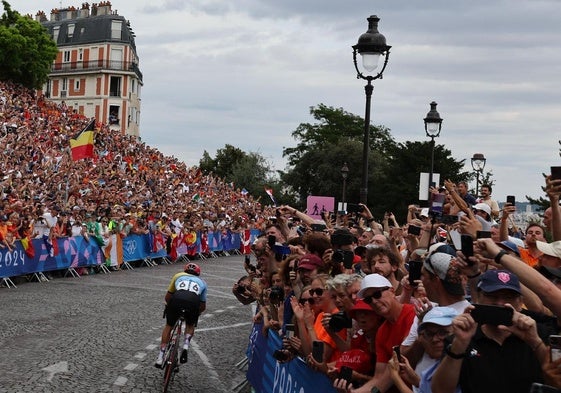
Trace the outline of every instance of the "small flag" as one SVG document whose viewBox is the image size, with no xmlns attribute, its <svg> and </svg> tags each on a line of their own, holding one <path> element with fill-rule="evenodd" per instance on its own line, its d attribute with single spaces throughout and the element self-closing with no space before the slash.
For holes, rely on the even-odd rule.
<svg viewBox="0 0 561 393">
<path fill-rule="evenodd" d="M 444 229 L 440 227 L 438 227 L 437 230 L 437 235 L 441 238 L 446 239 L 448 235 L 448 232 Z"/>
<path fill-rule="evenodd" d="M 244 196 L 245 196 L 249 193 L 248 192 L 244 187 L 241 191 L 241 195 Z"/>
<path fill-rule="evenodd" d="M 93 117 L 86 127 L 74 138 L 70 138 L 70 144 L 73 162 L 85 158 L 94 158 L 94 130 L 95 120 Z"/>
<path fill-rule="evenodd" d="M 269 188 L 265 187 L 265 191 L 269 196 L 273 203 L 276 208 L 277 205 L 275 198 L 274 200 L 273 192 L 272 188 Z"/>
<path fill-rule="evenodd" d="M 191 200 L 195 202 L 198 202 L 201 198 L 199 194 L 200 193 L 197 193 L 193 195 Z"/>
</svg>

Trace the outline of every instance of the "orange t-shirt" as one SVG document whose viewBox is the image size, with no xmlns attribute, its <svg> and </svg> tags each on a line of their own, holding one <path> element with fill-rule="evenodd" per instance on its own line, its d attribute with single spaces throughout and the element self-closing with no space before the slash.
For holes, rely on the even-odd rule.
<svg viewBox="0 0 561 393">
<path fill-rule="evenodd" d="M 337 360 L 341 356 L 341 352 L 337 349 L 337 345 L 333 339 L 328 333 L 323 326 L 322 321 L 323 316 L 325 312 L 320 312 L 316 318 L 314 324 L 314 330 L 316 334 L 317 339 L 324 342 L 332 348 L 333 350 L 331 357 L 327 361 L 328 363 Z M 343 329 L 336 334 L 344 340 L 348 339 L 347 338 L 347 329 Z M 336 308 L 331 312 L 332 316 L 340 311 Z"/>
<path fill-rule="evenodd" d="M 529 249 L 519 247 L 520 257 L 525 263 L 531 267 L 535 267 L 539 262 L 539 257 L 535 257 L 531 254 Z"/>
</svg>

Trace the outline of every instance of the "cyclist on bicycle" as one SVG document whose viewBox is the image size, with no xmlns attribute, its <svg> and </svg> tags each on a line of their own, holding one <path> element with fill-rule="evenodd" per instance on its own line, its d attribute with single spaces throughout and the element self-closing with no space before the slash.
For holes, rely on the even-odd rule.
<svg viewBox="0 0 561 393">
<path fill-rule="evenodd" d="M 184 315 L 186 327 L 185 341 L 180 359 L 181 364 L 187 362 L 187 351 L 200 315 L 206 308 L 206 302 L 207 286 L 206 282 L 199 277 L 201 270 L 197 264 L 193 263 L 187 263 L 184 268 L 184 272 L 177 273 L 173 277 L 168 288 L 165 298 L 166 306 L 166 324 L 162 332 L 160 352 L 156 361 L 155 366 L 161 368 L 164 361 L 164 355 L 167 344 L 170 338 L 171 331 L 174 325 L 179 318 L 182 308 L 185 312 Z"/>
</svg>

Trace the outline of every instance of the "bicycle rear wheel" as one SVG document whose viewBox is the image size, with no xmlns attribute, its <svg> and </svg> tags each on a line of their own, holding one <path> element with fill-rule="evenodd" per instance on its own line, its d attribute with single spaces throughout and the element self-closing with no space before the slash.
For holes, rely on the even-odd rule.
<svg viewBox="0 0 561 393">
<path fill-rule="evenodd" d="M 174 373 L 177 366 L 178 358 L 179 336 L 181 326 L 180 324 L 176 324 L 172 332 L 170 340 L 170 344 L 165 358 L 164 365 L 164 373 L 163 388 L 163 392 L 166 393 Z"/>
</svg>

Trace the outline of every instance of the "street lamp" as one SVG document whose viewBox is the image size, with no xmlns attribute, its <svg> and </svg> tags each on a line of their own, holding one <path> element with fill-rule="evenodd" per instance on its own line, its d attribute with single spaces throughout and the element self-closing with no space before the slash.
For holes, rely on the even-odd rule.
<svg viewBox="0 0 561 393">
<path fill-rule="evenodd" d="M 433 186 L 434 159 L 434 151 L 435 145 L 434 138 L 439 137 L 443 120 L 436 109 L 437 104 L 434 100 L 430 104 L 431 108 L 424 119 L 425 131 L 427 136 L 431 138 L 431 165 L 429 175 L 429 196 L 430 194 L 430 187 Z"/>
<path fill-rule="evenodd" d="M 476 173 L 476 197 L 480 196 L 479 195 L 478 193 L 479 191 L 479 175 L 482 174 L 486 163 L 486 159 L 483 154 L 479 153 L 475 153 L 471 159 L 471 164 L 473 169 Z"/>
<path fill-rule="evenodd" d="M 368 30 L 359 37 L 357 44 L 353 46 L 353 60 L 355 68 L 357 72 L 357 79 L 363 79 L 367 81 L 365 88 L 366 100 L 365 118 L 363 148 L 363 164 L 360 195 L 360 202 L 367 205 L 368 181 L 368 165 L 370 122 L 370 114 L 371 98 L 373 90 L 372 81 L 381 78 L 389 59 L 389 51 L 391 47 L 386 44 L 386 39 L 382 34 L 378 32 L 378 21 L 380 20 L 375 14 L 367 18 L 368 22 Z M 378 73 L 373 75 L 371 73 L 378 67 L 378 63 L 380 56 L 384 56 L 384 60 L 383 65 Z M 361 55 L 362 59 L 362 68 L 364 68 L 367 75 L 364 75 L 360 70 L 357 61 L 357 53 Z"/>
<path fill-rule="evenodd" d="M 342 210 L 345 210 L 346 192 L 346 180 L 348 176 L 349 170 L 346 161 L 340 171 L 343 179 L 342 198 L 342 206 L 343 206 Z"/>
</svg>

